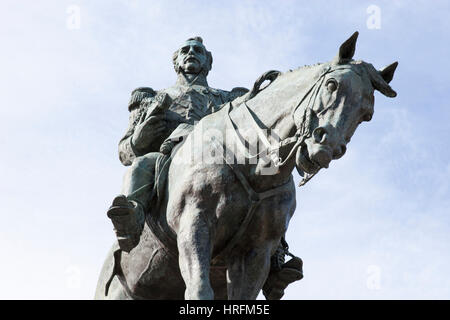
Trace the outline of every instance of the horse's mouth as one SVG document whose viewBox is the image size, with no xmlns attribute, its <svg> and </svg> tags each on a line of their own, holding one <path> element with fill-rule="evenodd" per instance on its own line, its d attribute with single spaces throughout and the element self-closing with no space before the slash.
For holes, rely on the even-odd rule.
<svg viewBox="0 0 450 320">
<path fill-rule="evenodd" d="M 312 174 L 318 171 L 321 167 L 318 163 L 315 162 L 310 158 L 307 146 L 304 142 L 300 147 L 297 153 L 296 162 L 297 166 L 303 171 L 309 174 Z"/>
</svg>

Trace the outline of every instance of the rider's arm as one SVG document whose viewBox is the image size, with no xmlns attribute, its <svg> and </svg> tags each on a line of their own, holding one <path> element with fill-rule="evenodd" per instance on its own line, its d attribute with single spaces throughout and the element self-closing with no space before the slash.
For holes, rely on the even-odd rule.
<svg viewBox="0 0 450 320">
<path fill-rule="evenodd" d="M 141 88 L 137 88 L 132 92 L 130 101 L 128 105 L 128 108 L 130 112 L 129 125 L 126 133 L 119 143 L 119 158 L 122 163 L 127 166 L 131 164 L 134 159 L 138 156 L 142 155 L 133 145 L 132 138 L 136 126 L 142 117 L 145 110 L 145 100 L 155 96 L 156 92 L 150 88 L 145 87 Z"/>
</svg>

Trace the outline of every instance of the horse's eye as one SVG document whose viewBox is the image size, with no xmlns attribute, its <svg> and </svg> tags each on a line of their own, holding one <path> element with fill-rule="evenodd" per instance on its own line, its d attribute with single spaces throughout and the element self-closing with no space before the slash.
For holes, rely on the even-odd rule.
<svg viewBox="0 0 450 320">
<path fill-rule="evenodd" d="M 331 79 L 327 81 L 326 85 L 328 90 L 331 92 L 335 91 L 337 88 L 337 84 L 336 80 L 332 79 Z"/>
</svg>

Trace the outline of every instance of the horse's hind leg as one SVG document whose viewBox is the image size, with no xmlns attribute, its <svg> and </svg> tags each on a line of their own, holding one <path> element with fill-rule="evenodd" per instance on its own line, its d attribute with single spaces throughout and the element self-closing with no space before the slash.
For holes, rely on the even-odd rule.
<svg viewBox="0 0 450 320">
<path fill-rule="evenodd" d="M 265 282 L 270 270 L 270 248 L 259 248 L 257 249 L 253 249 L 249 252 L 238 256 L 234 256 L 229 260 L 227 272 L 227 280 L 228 300 L 252 300 L 256 299 L 261 289 Z"/>
<path fill-rule="evenodd" d="M 179 263 L 182 276 L 186 286 L 185 299 L 189 300 L 194 299 L 214 299 L 214 293 L 210 283 L 209 275 L 210 271 L 211 249 L 211 231 L 206 214 L 196 208 L 186 208 L 181 215 L 177 239 L 179 254 Z"/>
</svg>

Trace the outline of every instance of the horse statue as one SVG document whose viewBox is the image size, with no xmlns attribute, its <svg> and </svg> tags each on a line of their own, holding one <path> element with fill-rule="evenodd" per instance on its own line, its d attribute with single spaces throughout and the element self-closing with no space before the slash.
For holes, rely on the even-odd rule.
<svg viewBox="0 0 450 320">
<path fill-rule="evenodd" d="M 188 137 L 173 150 L 169 160 L 162 159 L 159 164 L 157 184 L 158 196 L 154 207 L 158 209 L 147 215 L 146 222 L 139 244 L 128 253 L 119 250 L 116 243 L 108 255 L 99 277 L 95 299 L 256 299 L 270 273 L 270 260 L 286 231 L 296 206 L 295 187 L 292 176 L 295 167 L 303 177 L 303 184 L 322 168 L 327 168 L 332 160 L 342 157 L 351 138 L 360 123 L 371 119 L 374 111 L 374 89 L 387 96 L 395 97 L 396 93 L 389 85 L 397 66 L 396 62 L 379 71 L 369 63 L 353 60 L 358 33 L 356 32 L 341 45 L 337 56 L 330 62 L 308 66 L 286 72 L 269 72 L 262 78 L 267 84 L 263 89 L 259 80 L 248 94 L 222 106 L 220 110 L 203 118 Z M 263 151 L 253 155 L 249 149 L 255 140 L 263 146 Z M 199 161 L 194 159 L 199 153 L 210 158 Z"/>
</svg>

